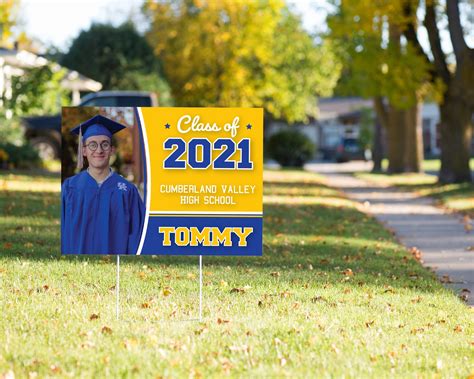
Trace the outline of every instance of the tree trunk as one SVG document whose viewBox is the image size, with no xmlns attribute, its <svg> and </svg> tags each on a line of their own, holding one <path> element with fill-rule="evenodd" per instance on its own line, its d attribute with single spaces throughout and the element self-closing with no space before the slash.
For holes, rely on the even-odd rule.
<svg viewBox="0 0 474 379">
<path fill-rule="evenodd" d="M 404 172 L 422 172 L 423 150 L 422 118 L 421 110 L 423 104 L 420 101 L 412 107 L 404 111 L 405 125 L 405 145 L 404 168 Z"/>
<path fill-rule="evenodd" d="M 401 173 L 405 171 L 405 164 L 404 160 L 406 143 L 405 145 L 406 134 L 405 111 L 396 109 L 392 106 L 389 106 L 388 113 L 387 141 L 388 145 L 387 157 L 389 161 L 388 173 Z"/>
<path fill-rule="evenodd" d="M 440 106 L 441 122 L 440 121 L 441 147 L 441 169 L 439 175 L 439 181 L 443 183 L 455 183 L 468 182 L 472 181 L 471 171 L 469 165 L 472 136 L 472 127 L 471 122 L 472 112 L 468 104 L 457 97 L 446 95 L 444 101 Z"/>
<path fill-rule="evenodd" d="M 372 172 L 381 172 L 382 170 L 383 149 L 382 132 L 382 126 L 379 120 L 376 118 L 375 123 L 373 145 L 372 149 L 372 153 L 373 165 Z"/>
</svg>

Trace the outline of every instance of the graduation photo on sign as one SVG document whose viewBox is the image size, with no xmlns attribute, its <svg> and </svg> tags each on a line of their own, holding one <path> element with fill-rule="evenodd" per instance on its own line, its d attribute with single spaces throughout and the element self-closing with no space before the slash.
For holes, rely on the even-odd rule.
<svg viewBox="0 0 474 379">
<path fill-rule="evenodd" d="M 93 254 L 132 255 L 136 254 L 142 233 L 145 210 L 143 198 L 144 178 L 142 152 L 139 127 L 133 108 L 85 108 L 72 107 L 63 109 L 62 122 L 63 152 L 62 156 L 61 221 L 61 254 Z"/>
</svg>

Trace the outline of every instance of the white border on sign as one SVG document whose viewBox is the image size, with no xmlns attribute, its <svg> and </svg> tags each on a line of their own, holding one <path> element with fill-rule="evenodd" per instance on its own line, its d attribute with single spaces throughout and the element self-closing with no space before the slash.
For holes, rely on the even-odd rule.
<svg viewBox="0 0 474 379">
<path fill-rule="evenodd" d="M 146 190 L 147 195 L 146 202 L 145 218 L 142 233 L 141 238 L 138 249 L 136 255 L 140 255 L 141 253 L 146 235 L 150 212 L 151 186 L 151 172 L 149 152 L 147 135 L 146 128 L 142 114 L 141 107 L 137 107 L 137 112 L 139 116 L 142 135 L 145 152 L 147 177 Z"/>
</svg>

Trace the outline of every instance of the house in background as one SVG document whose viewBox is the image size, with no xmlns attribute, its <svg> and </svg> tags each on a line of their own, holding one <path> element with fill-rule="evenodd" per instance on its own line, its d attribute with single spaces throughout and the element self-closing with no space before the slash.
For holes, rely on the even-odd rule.
<svg viewBox="0 0 474 379">
<path fill-rule="evenodd" d="M 355 97 L 336 97 L 332 98 L 321 98 L 318 105 L 320 115 L 316 118 L 311 118 L 307 124 L 297 123 L 290 125 L 283 121 L 275 120 L 269 120 L 265 126 L 265 139 L 282 130 L 287 129 L 298 130 L 309 138 L 316 145 L 315 157 L 321 159 L 333 159 L 337 146 L 343 138 L 358 138 L 361 130 L 361 124 L 362 112 L 365 108 L 371 110 L 374 118 L 373 126 L 377 122 L 373 108 L 372 100 Z M 423 135 L 424 149 L 426 156 L 436 156 L 440 154 L 439 141 L 439 133 L 437 129 L 440 119 L 438 106 L 434 103 L 425 103 L 422 109 Z"/>
<path fill-rule="evenodd" d="M 25 70 L 44 66 L 50 62 L 45 58 L 24 50 L 9 49 L 5 48 L 0 48 L 0 98 L 12 99 L 12 78 L 16 76 L 20 76 L 24 74 Z M 61 84 L 66 89 L 71 91 L 72 101 L 72 105 L 77 105 L 80 100 L 80 92 L 97 92 L 102 88 L 102 84 L 84 76 L 75 71 L 66 69 L 56 63 L 53 63 L 53 69 L 58 71 L 62 69 L 67 70 Z M 11 111 L 7 110 L 6 114 L 8 118 L 12 117 Z M 0 99 L 0 107 L 3 106 Z"/>
</svg>

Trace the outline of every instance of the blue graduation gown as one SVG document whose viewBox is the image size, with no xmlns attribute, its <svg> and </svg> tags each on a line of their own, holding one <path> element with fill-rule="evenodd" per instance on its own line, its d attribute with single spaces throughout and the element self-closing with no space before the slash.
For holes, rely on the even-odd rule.
<svg viewBox="0 0 474 379">
<path fill-rule="evenodd" d="M 62 254 L 136 254 L 140 240 L 145 211 L 143 203 L 135 186 L 116 173 L 112 174 L 100 187 L 95 180 L 86 170 L 65 180 L 62 187 L 61 240 Z"/>
</svg>

